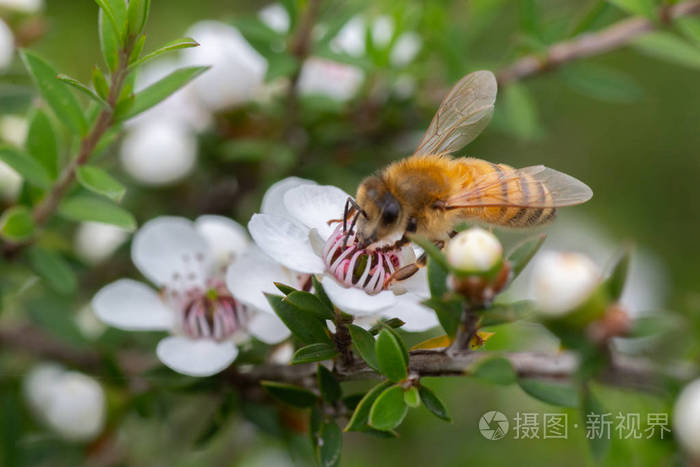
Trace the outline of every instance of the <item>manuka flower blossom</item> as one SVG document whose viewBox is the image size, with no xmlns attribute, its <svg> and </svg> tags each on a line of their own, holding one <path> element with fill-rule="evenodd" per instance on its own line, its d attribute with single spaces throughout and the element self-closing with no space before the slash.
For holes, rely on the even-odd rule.
<svg viewBox="0 0 700 467">
<path fill-rule="evenodd" d="M 193 222 L 180 217 L 159 217 L 148 222 L 135 234 L 132 245 L 132 260 L 141 273 L 159 288 L 158 292 L 143 283 L 129 279 L 122 279 L 106 286 L 97 293 L 91 304 L 98 317 L 108 324 L 126 330 L 169 330 L 172 335 L 161 340 L 157 347 L 157 355 L 162 362 L 175 371 L 194 376 L 209 376 L 227 368 L 239 354 L 236 344 L 252 335 L 268 344 L 280 342 L 289 336 L 289 332 L 275 315 L 254 307 L 231 294 L 224 282 L 224 274 L 228 264 L 236 262 L 249 247 L 249 241 L 244 229 L 232 220 L 217 216 L 202 216 Z"/>
<path fill-rule="evenodd" d="M 316 274 L 332 302 L 340 309 L 355 316 L 361 324 L 368 324 L 382 317 L 399 318 L 405 322 L 404 329 L 408 331 L 422 331 L 438 325 L 434 313 L 419 303 L 429 295 L 424 269 L 405 281 L 389 280 L 394 271 L 416 261 L 416 254 L 411 246 L 389 251 L 373 251 L 359 248 L 352 233 L 345 241 L 342 226 L 343 207 L 349 195 L 334 186 L 320 186 L 311 181 L 290 177 L 272 186 L 266 194 L 260 214 L 253 215 L 248 227 L 255 242 L 267 255 L 289 270 L 302 274 Z"/>
</svg>

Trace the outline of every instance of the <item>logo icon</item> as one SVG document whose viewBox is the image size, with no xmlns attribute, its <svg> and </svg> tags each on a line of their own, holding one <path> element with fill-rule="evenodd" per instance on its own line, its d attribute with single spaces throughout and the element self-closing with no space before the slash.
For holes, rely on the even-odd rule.
<svg viewBox="0 0 700 467">
<path fill-rule="evenodd" d="M 479 421 L 479 429 L 482 435 L 485 438 L 489 440 L 499 440 L 505 437 L 508 432 L 509 424 L 507 417 L 503 413 L 496 411 L 489 411 L 482 415 Z"/>
</svg>

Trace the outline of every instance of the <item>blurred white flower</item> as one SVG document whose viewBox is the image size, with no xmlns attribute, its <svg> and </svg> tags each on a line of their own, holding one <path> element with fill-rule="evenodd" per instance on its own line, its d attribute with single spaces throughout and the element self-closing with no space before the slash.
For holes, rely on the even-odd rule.
<svg viewBox="0 0 700 467">
<path fill-rule="evenodd" d="M 99 435 L 104 427 L 106 407 L 104 391 L 96 380 L 84 374 L 74 371 L 67 371 L 57 365 L 43 364 L 32 369 L 25 378 L 23 388 L 26 400 L 37 417 L 48 427 L 65 439 L 72 441 L 89 441 Z"/>
<path fill-rule="evenodd" d="M 422 38 L 415 32 L 405 32 L 398 37 L 390 53 L 390 63 L 395 66 L 404 66 L 413 61 L 420 50 L 422 46 Z"/>
<path fill-rule="evenodd" d="M 289 270 L 299 273 L 319 275 L 323 287 L 332 302 L 342 310 L 359 318 L 363 325 L 369 325 L 382 317 L 399 318 L 406 323 L 403 328 L 408 331 L 421 331 L 435 327 L 438 323 L 434 312 L 419 303 L 429 295 L 425 268 L 421 270 L 410 278 L 402 281 L 388 282 L 389 277 L 396 269 L 415 261 L 415 253 L 410 245 L 396 251 L 370 252 L 356 248 L 354 235 L 349 236 L 345 247 L 341 223 L 329 225 L 328 220 L 342 218 L 344 204 L 349 196 L 338 188 L 331 186 L 320 186 L 311 181 L 295 178 L 289 178 L 278 182 L 269 189 L 263 201 L 262 212 L 254 215 L 248 225 L 251 234 L 256 243 L 269 257 Z"/>
<path fill-rule="evenodd" d="M 289 30 L 290 24 L 290 19 L 287 11 L 280 3 L 275 3 L 267 6 L 260 10 L 258 14 L 261 21 L 271 29 L 279 33 L 285 33 Z"/>
<path fill-rule="evenodd" d="M 19 194 L 22 184 L 23 179 L 18 173 L 4 162 L 0 161 L 0 198 L 11 201 L 15 200 Z"/>
<path fill-rule="evenodd" d="M 675 404 L 673 418 L 674 434 L 679 443 L 692 458 L 700 461 L 700 379 L 692 382 L 685 387 L 681 393 Z"/>
<path fill-rule="evenodd" d="M 584 255 L 572 252 L 559 252 L 547 251 L 536 256 L 534 266 L 531 286 L 538 310 L 544 314 L 552 317 L 564 315 L 583 303 L 590 295 L 601 280 L 601 272 L 599 268 L 591 259 Z"/>
<path fill-rule="evenodd" d="M 42 9 L 44 5 L 43 0 L 0 0 L 0 9 L 4 8 L 7 9 L 25 13 L 35 13 Z"/>
<path fill-rule="evenodd" d="M 331 40 L 330 45 L 331 49 L 337 53 L 344 53 L 356 57 L 362 56 L 365 52 L 365 35 L 366 27 L 364 19 L 359 16 L 354 16 L 344 25 L 335 37 Z"/>
<path fill-rule="evenodd" d="M 13 115 L 6 115 L 1 117 L 0 118 L 0 140 L 15 146 L 20 147 L 24 145 L 28 132 L 29 125 L 27 119 L 21 116 Z"/>
<path fill-rule="evenodd" d="M 0 70 L 8 66 L 12 61 L 14 54 L 15 46 L 14 37 L 8 25 L 0 18 Z"/>
<path fill-rule="evenodd" d="M 223 370 L 233 362 L 238 354 L 237 343 L 252 335 L 266 343 L 277 343 L 288 337 L 290 333 L 277 316 L 266 310 L 260 310 L 246 304 L 225 288 L 224 275 L 229 262 L 235 264 L 248 249 L 249 241 L 244 229 L 231 219 L 208 215 L 200 217 L 194 222 L 178 217 L 160 217 L 145 223 L 134 236 L 132 244 L 132 260 L 141 273 L 161 289 L 159 293 L 144 283 L 128 279 L 121 279 L 102 288 L 92 300 L 92 306 L 97 316 L 106 323 L 123 330 L 166 330 L 173 334 L 159 341 L 156 352 L 160 360 L 174 371 L 193 376 L 210 376 Z M 253 271 L 245 271 L 248 276 Z"/>
<path fill-rule="evenodd" d="M 377 17 L 372 25 L 372 39 L 375 44 L 381 47 L 388 45 L 394 33 L 394 22 L 392 18 L 385 15 Z"/>
<path fill-rule="evenodd" d="M 127 240 L 128 236 L 128 232 L 121 228 L 112 225 L 94 222 L 83 222 L 79 226 L 75 234 L 74 241 L 74 247 L 76 252 L 80 258 L 89 263 L 96 264 L 108 258 L 115 252 L 117 248 Z"/>
<path fill-rule="evenodd" d="M 149 120 L 130 129 L 124 138 L 120 151 L 120 158 L 123 169 L 136 180 L 146 185 L 158 186 L 171 184 L 180 180 L 191 172 L 196 162 L 197 150 L 197 139 L 195 134 L 183 124 L 169 120 Z"/>
<path fill-rule="evenodd" d="M 195 39 L 201 46 L 183 51 L 183 62 L 188 65 L 207 65 L 213 67 L 191 83 L 193 88 L 204 105 L 211 111 L 219 111 L 251 100 L 263 85 L 268 66 L 266 59 L 255 50 L 245 39 L 236 28 L 218 21 L 203 21 L 195 24 L 187 31 L 186 35 Z"/>
<path fill-rule="evenodd" d="M 304 62 L 298 82 L 298 89 L 301 94 L 312 95 L 322 95 L 342 101 L 345 101 L 353 97 L 357 92 L 364 79 L 364 74 L 360 68 L 353 66 L 315 57 L 311 57 Z"/>
<path fill-rule="evenodd" d="M 94 340 L 98 338 L 106 331 L 107 327 L 104 323 L 97 318 L 91 306 L 88 304 L 80 308 L 76 314 L 74 319 L 76 324 L 83 335 L 90 340 Z"/>
<path fill-rule="evenodd" d="M 486 272 L 492 269 L 502 260 L 503 249 L 497 237 L 490 232 L 478 227 L 475 227 L 461 232 L 451 239 L 447 245 L 446 252 L 447 259 L 451 266 L 460 271 L 466 273 L 477 273 Z"/>
</svg>

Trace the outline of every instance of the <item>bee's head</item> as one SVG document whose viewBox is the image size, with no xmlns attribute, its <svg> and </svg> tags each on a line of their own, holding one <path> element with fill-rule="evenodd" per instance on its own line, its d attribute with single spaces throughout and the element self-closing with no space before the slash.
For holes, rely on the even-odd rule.
<svg viewBox="0 0 700 467">
<path fill-rule="evenodd" d="M 357 192 L 356 200 L 363 212 L 359 215 L 356 228 L 360 247 L 365 247 L 376 242 L 383 244 L 392 244 L 403 236 L 405 229 L 405 215 L 398 200 L 389 190 L 380 177 L 372 176 L 365 179 L 360 185 Z"/>
</svg>

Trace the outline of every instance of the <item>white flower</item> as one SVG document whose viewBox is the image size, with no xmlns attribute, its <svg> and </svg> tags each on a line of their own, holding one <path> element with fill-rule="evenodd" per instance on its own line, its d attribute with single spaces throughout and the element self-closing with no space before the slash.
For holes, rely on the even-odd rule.
<svg viewBox="0 0 700 467">
<path fill-rule="evenodd" d="M 120 159 L 124 170 L 136 180 L 146 185 L 159 186 L 175 183 L 187 175 L 194 168 L 197 154 L 197 142 L 195 134 L 188 128 L 182 124 L 169 120 L 148 120 L 129 130 L 124 139 L 120 151 Z"/>
<path fill-rule="evenodd" d="M 675 437 L 692 458 L 700 460 L 700 378 L 690 383 L 684 388 L 675 404 L 673 420 Z"/>
<path fill-rule="evenodd" d="M 189 65 L 206 65 L 212 68 L 192 82 L 192 86 L 203 104 L 212 111 L 222 110 L 251 100 L 256 92 L 262 88 L 268 65 L 266 59 L 257 52 L 245 39 L 236 28 L 217 21 L 201 21 L 190 27 L 186 35 L 195 39 L 201 46 L 185 50 L 183 54 L 183 62 Z"/>
<path fill-rule="evenodd" d="M 532 281 L 532 291 L 539 310 L 543 313 L 550 316 L 562 316 L 583 303 L 591 294 L 601 280 L 601 272 L 598 266 L 586 256 L 578 253 L 568 252 L 556 252 L 548 251 L 540 254 L 535 258 Z"/>
<path fill-rule="evenodd" d="M 23 179 L 18 173 L 4 162 L 0 161 L 0 198 L 12 201 L 16 199 L 21 188 Z"/>
<path fill-rule="evenodd" d="M 360 68 L 353 66 L 315 57 L 311 57 L 305 61 L 297 84 L 299 92 L 306 95 L 323 95 L 341 101 L 345 101 L 353 97 L 357 92 L 364 79 L 364 74 Z"/>
<path fill-rule="evenodd" d="M 343 52 L 355 57 L 362 56 L 365 52 L 365 33 L 366 27 L 364 19 L 359 16 L 355 16 L 346 23 L 332 40 L 330 44 L 332 50 L 337 53 Z"/>
<path fill-rule="evenodd" d="M 43 364 L 32 369 L 25 378 L 23 388 L 26 400 L 38 418 L 48 427 L 64 438 L 71 441 L 87 441 L 93 439 L 102 432 L 105 421 L 105 396 L 102 388 L 96 380 L 79 372 L 65 370 L 59 366 L 48 364 Z"/>
<path fill-rule="evenodd" d="M 112 225 L 94 222 L 83 222 L 79 226 L 74 239 L 75 250 L 80 258 L 89 263 L 95 264 L 105 260 L 113 254 L 119 246 L 123 244 L 128 238 L 128 232 L 121 228 Z"/>
<path fill-rule="evenodd" d="M 14 37 L 8 25 L 0 18 L 0 70 L 8 66 L 12 61 L 15 48 Z"/>
<path fill-rule="evenodd" d="M 25 13 L 35 13 L 42 9 L 44 4 L 43 0 L 0 0 L 0 9 L 3 8 Z"/>
<path fill-rule="evenodd" d="M 410 63 L 416 57 L 422 46 L 422 39 L 416 32 L 407 32 L 402 34 L 398 37 L 390 54 L 390 63 L 395 66 L 404 66 Z"/>
<path fill-rule="evenodd" d="M 280 3 L 275 3 L 267 6 L 260 10 L 258 14 L 261 21 L 271 29 L 279 33 L 285 33 L 289 30 L 290 24 L 290 19 L 287 11 Z"/>
<path fill-rule="evenodd" d="M 88 340 L 95 340 L 101 336 L 106 331 L 107 327 L 104 323 L 97 318 L 90 304 L 86 304 L 79 309 L 75 316 L 74 321 L 81 332 Z"/>
<path fill-rule="evenodd" d="M 21 116 L 13 115 L 6 115 L 1 117 L 0 118 L 0 140 L 15 146 L 20 147 L 24 146 L 28 132 L 29 126 L 27 119 Z"/>
<path fill-rule="evenodd" d="M 157 355 L 162 362 L 175 371 L 193 376 L 208 376 L 220 372 L 231 364 L 238 354 L 236 343 L 252 335 L 267 343 L 276 343 L 288 337 L 289 332 L 275 315 L 247 305 L 226 289 L 224 282 L 225 269 L 229 263 L 238 261 L 249 243 L 244 228 L 224 216 L 200 216 L 195 222 L 179 217 L 160 217 L 147 222 L 134 236 L 132 244 L 132 260 L 142 274 L 161 289 L 158 293 L 146 284 L 128 279 L 121 279 L 102 288 L 93 299 L 92 305 L 98 317 L 107 324 L 126 330 L 169 330 L 172 335 L 161 340 L 157 347 Z"/>
<path fill-rule="evenodd" d="M 328 224 L 332 220 L 342 218 L 344 205 L 349 195 L 334 186 L 321 186 L 306 180 L 292 178 L 283 180 L 272 186 L 263 201 L 262 213 L 253 216 L 248 226 L 252 236 L 258 246 L 273 259 L 289 270 L 301 273 L 319 275 L 324 289 L 333 303 L 342 310 L 360 318 L 365 317 L 375 321 L 381 317 L 398 317 L 406 323 L 404 329 L 411 331 L 425 330 L 438 325 L 435 313 L 418 303 L 428 296 L 427 282 L 424 269 L 407 280 L 388 283 L 389 276 L 399 268 L 415 261 L 415 253 L 410 246 L 397 251 L 386 252 L 357 250 L 354 234 L 348 238 L 347 245 L 343 245 L 342 223 Z"/>
<path fill-rule="evenodd" d="M 446 253 L 447 259 L 451 266 L 462 272 L 469 273 L 475 273 L 486 272 L 492 269 L 501 261 L 503 250 L 499 240 L 491 233 L 479 227 L 475 227 L 461 232 L 448 242 Z"/>
</svg>

